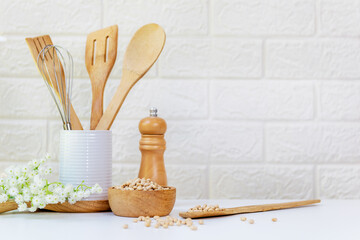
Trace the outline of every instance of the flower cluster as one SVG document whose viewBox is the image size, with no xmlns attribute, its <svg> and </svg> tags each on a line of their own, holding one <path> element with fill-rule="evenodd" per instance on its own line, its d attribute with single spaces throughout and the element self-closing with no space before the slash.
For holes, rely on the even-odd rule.
<svg viewBox="0 0 360 240">
<path fill-rule="evenodd" d="M 18 205 L 18 211 L 24 211 L 28 210 L 32 212 L 43 208 L 48 204 L 52 204 L 63 203 L 67 201 L 72 204 L 82 199 L 90 196 L 90 194 L 102 192 L 102 188 L 96 183 L 93 187 L 89 187 L 83 184 L 83 183 L 76 187 L 70 184 L 65 185 L 59 182 L 53 182 L 49 183 L 47 179 L 42 177 L 52 174 L 52 169 L 45 167 L 45 163 L 52 157 L 47 153 L 44 158 L 31 160 L 27 165 L 21 167 L 17 166 L 8 168 L 6 171 L 6 177 L 0 178 L 0 203 L 10 200 L 14 200 Z M 28 209 L 28 203 L 30 206 Z"/>
</svg>

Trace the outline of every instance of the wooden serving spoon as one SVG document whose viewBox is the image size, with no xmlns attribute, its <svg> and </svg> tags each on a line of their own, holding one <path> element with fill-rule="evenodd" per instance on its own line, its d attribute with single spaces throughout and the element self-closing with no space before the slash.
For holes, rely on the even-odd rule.
<svg viewBox="0 0 360 240">
<path fill-rule="evenodd" d="M 79 201 L 74 204 L 71 204 L 67 202 L 63 203 L 54 204 L 50 204 L 46 205 L 44 209 L 46 210 L 58 212 L 77 213 L 86 213 L 95 212 L 108 211 L 111 209 L 110 208 L 108 200 L 96 200 L 94 201 Z M 16 210 L 18 207 L 17 203 L 12 200 L 2 203 L 0 203 L 0 213 L 8 212 L 9 211 Z M 28 207 L 30 207 L 31 203 L 27 203 Z"/>
<path fill-rule="evenodd" d="M 320 200 L 306 200 L 304 201 L 289 202 L 283 203 L 271 204 L 255 205 L 239 207 L 229 208 L 224 208 L 221 210 L 209 212 L 209 211 L 186 212 L 180 212 L 179 215 L 184 218 L 200 218 L 220 216 L 231 215 L 245 213 L 250 213 L 267 211 L 284 209 L 297 207 L 312 204 L 319 203 L 322 201 Z"/>
<path fill-rule="evenodd" d="M 45 46 L 49 45 L 53 45 L 52 41 L 49 35 L 43 35 L 45 36 L 41 36 L 33 38 L 26 38 L 26 42 L 29 48 L 36 65 L 40 73 L 42 73 L 41 72 L 37 63 L 38 56 L 39 54 Z M 83 128 L 79 119 L 75 112 L 74 108 L 73 107 L 71 103 L 70 114 L 70 119 L 71 125 L 73 130 L 83 130 Z M 46 79 L 49 83 L 50 86 L 57 86 L 56 82 L 49 82 L 50 81 L 55 81 L 53 63 L 52 59 L 48 58 L 45 58 L 45 62 L 49 67 L 48 68 L 50 72 L 48 73 L 53 76 L 45 76 Z M 59 74 L 65 74 L 61 71 L 59 71 Z M 59 94 L 56 87 L 54 90 Z"/>
<path fill-rule="evenodd" d="M 92 105 L 90 127 L 91 131 L 95 129 L 103 114 L 103 96 L 106 83 L 115 62 L 117 54 L 118 30 L 118 26 L 114 25 L 88 34 L 87 38 L 85 54 L 85 62 L 88 73 L 90 78 L 92 89 Z"/>
<path fill-rule="evenodd" d="M 140 28 L 134 35 L 129 44 L 125 53 L 122 71 L 122 76 L 119 87 L 118 87 L 116 92 L 96 128 L 96 130 L 109 130 L 128 93 L 138 80 L 142 78 L 145 74 L 155 62 L 159 56 L 164 46 L 166 37 L 163 29 L 159 25 L 152 23 L 154 24 L 148 24 Z"/>
</svg>

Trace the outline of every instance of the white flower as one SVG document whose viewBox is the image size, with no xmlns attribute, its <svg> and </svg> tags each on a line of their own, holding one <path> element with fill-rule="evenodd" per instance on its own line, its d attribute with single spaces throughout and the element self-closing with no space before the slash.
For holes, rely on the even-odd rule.
<svg viewBox="0 0 360 240">
<path fill-rule="evenodd" d="M 28 187 L 24 187 L 23 189 L 22 187 L 22 193 L 23 195 L 27 195 L 31 194 L 31 192 L 29 188 Z"/>
<path fill-rule="evenodd" d="M 29 172 L 29 168 L 27 166 L 23 166 L 22 168 L 22 172 L 26 174 Z"/>
<path fill-rule="evenodd" d="M 6 182 L 4 178 L 0 178 L 0 185 L 4 185 L 5 183 Z"/>
<path fill-rule="evenodd" d="M 42 200 L 40 197 L 36 196 L 34 198 L 33 196 L 32 202 L 33 206 L 37 207 L 38 206 L 41 204 Z"/>
<path fill-rule="evenodd" d="M 73 192 L 71 193 L 70 194 L 70 198 L 75 200 L 76 201 L 80 200 L 79 199 L 79 196 L 77 192 Z"/>
<path fill-rule="evenodd" d="M 90 196 L 91 195 L 91 191 L 88 189 L 87 188 L 84 192 L 84 198 L 86 198 Z"/>
<path fill-rule="evenodd" d="M 31 195 L 30 194 L 27 194 L 23 195 L 23 197 L 25 202 L 29 202 L 31 199 Z"/>
<path fill-rule="evenodd" d="M 52 184 L 48 186 L 48 190 L 52 192 L 54 192 L 54 190 L 58 187 L 56 185 Z"/>
<path fill-rule="evenodd" d="M 25 183 L 25 179 L 26 181 L 25 177 L 22 176 L 17 179 L 18 184 L 20 184 L 20 185 Z"/>
<path fill-rule="evenodd" d="M 40 164 L 45 164 L 47 160 L 46 158 L 41 158 L 40 160 Z"/>
<path fill-rule="evenodd" d="M 18 204 L 18 209 L 21 213 L 21 211 L 26 211 L 27 210 L 27 206 L 26 203 L 20 203 L 22 204 Z"/>
<path fill-rule="evenodd" d="M 40 190 L 37 185 L 33 184 L 30 185 L 30 190 L 33 195 L 36 195 L 39 191 Z"/>
<path fill-rule="evenodd" d="M 35 206 L 33 206 L 29 208 L 30 213 L 31 212 L 35 212 L 37 209 L 37 207 Z"/>
<path fill-rule="evenodd" d="M 99 184 L 95 184 L 91 189 L 91 193 L 101 193 L 102 191 L 102 189 Z"/>
<path fill-rule="evenodd" d="M 59 197 L 59 201 L 60 203 L 64 203 L 66 200 L 66 198 L 64 197 Z"/>
<path fill-rule="evenodd" d="M 37 167 L 40 163 L 41 162 L 37 159 L 34 159 L 32 162 L 32 166 L 35 167 Z"/>
<path fill-rule="evenodd" d="M 46 202 L 50 204 L 52 203 L 56 203 L 54 201 L 54 196 L 52 195 L 47 195 L 45 198 Z"/>
<path fill-rule="evenodd" d="M 8 196 L 5 194 L 1 194 L 0 197 L 0 203 L 6 202 L 8 200 Z"/>
<path fill-rule="evenodd" d="M 37 194 L 38 196 L 43 197 L 46 195 L 46 191 L 44 189 L 40 189 Z"/>
<path fill-rule="evenodd" d="M 17 184 L 17 179 L 14 177 L 10 177 L 8 180 L 8 184 L 11 186 L 16 186 Z"/>
<path fill-rule="evenodd" d="M 70 197 L 68 200 L 69 203 L 72 204 L 76 203 L 76 200 L 74 198 Z"/>
<path fill-rule="evenodd" d="M 17 188 L 13 187 L 11 187 L 8 191 L 9 195 L 14 196 L 16 196 L 19 192 Z"/>
<path fill-rule="evenodd" d="M 46 159 L 51 159 L 52 157 L 53 156 L 49 153 L 46 153 L 45 156 Z"/>
<path fill-rule="evenodd" d="M 62 187 L 58 186 L 55 186 L 57 187 L 52 190 L 54 194 L 62 195 L 60 194 L 64 192 Z M 65 197 L 65 194 L 64 195 Z"/>
<path fill-rule="evenodd" d="M 18 205 L 24 202 L 24 200 L 23 196 L 19 194 L 19 196 L 18 194 L 15 198 L 15 201 Z"/>
<path fill-rule="evenodd" d="M 80 190 L 76 193 L 78 193 L 78 198 L 80 201 L 83 197 L 84 199 L 84 191 L 82 190 Z"/>
<path fill-rule="evenodd" d="M 45 208 L 46 206 L 47 205 L 43 202 L 41 202 L 38 207 L 41 209 Z"/>
<path fill-rule="evenodd" d="M 50 168 L 44 170 L 44 175 L 48 175 L 52 173 L 52 169 Z"/>
<path fill-rule="evenodd" d="M 10 175 L 13 175 L 14 173 L 14 168 L 12 167 L 10 167 L 6 169 L 6 173 Z"/>
<path fill-rule="evenodd" d="M 71 184 L 66 184 L 65 189 L 64 187 L 64 192 L 67 194 L 71 193 L 73 190 L 73 185 Z"/>
<path fill-rule="evenodd" d="M 20 168 L 16 167 L 15 169 L 14 167 L 14 175 L 18 177 L 21 175 L 21 171 Z"/>
</svg>

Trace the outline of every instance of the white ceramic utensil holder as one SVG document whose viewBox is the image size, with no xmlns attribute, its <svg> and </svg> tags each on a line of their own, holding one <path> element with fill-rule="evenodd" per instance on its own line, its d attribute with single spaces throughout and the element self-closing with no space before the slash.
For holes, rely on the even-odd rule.
<svg viewBox="0 0 360 240">
<path fill-rule="evenodd" d="M 60 132 L 60 148 L 59 152 L 60 166 L 60 182 L 65 184 L 70 183 L 76 186 L 80 184 L 84 181 L 84 184 L 88 186 L 92 186 L 97 183 L 102 187 L 103 192 L 99 194 L 94 194 L 83 200 L 107 200 L 108 198 L 107 189 L 112 186 L 112 135 L 111 131 L 105 130 L 64 130 Z"/>
</svg>

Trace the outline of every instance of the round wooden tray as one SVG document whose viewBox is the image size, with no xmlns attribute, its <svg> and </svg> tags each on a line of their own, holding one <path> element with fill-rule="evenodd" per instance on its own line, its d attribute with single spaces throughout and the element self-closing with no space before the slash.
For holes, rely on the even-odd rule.
<svg viewBox="0 0 360 240">
<path fill-rule="evenodd" d="M 46 210 L 58 212 L 71 213 L 86 213 L 95 212 L 110 211 L 110 208 L 108 200 L 97 200 L 95 201 L 79 201 L 74 204 L 71 204 L 67 202 L 63 203 L 54 204 L 50 204 L 45 207 Z"/>
<path fill-rule="evenodd" d="M 63 203 L 53 204 L 48 204 L 44 209 L 46 210 L 58 212 L 69 213 L 88 213 L 95 212 L 110 211 L 110 208 L 108 200 L 97 200 L 95 201 L 79 201 L 74 204 L 71 204 L 67 202 Z M 11 200 L 0 204 L 0 213 L 16 210 L 18 206 L 15 202 Z"/>
</svg>

